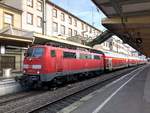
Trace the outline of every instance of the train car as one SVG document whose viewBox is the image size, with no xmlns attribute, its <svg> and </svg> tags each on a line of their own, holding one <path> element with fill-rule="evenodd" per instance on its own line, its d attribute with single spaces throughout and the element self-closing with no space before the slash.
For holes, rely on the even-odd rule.
<svg viewBox="0 0 150 113">
<path fill-rule="evenodd" d="M 111 70 L 119 69 L 123 68 L 128 67 L 128 57 L 125 55 L 117 53 L 109 52 L 104 52 L 105 56 L 106 70 L 112 71 Z"/>
<path fill-rule="evenodd" d="M 42 83 L 46 83 L 55 80 L 59 78 L 63 78 L 68 77 L 67 75 L 73 76 L 75 74 L 94 71 L 100 70 L 103 71 L 105 66 L 104 65 L 104 56 L 103 52 L 96 53 L 92 53 L 87 51 L 75 50 L 64 48 L 54 47 L 47 45 L 37 45 L 39 46 L 34 46 L 28 49 L 24 60 L 23 71 L 24 75 L 23 77 L 24 81 L 31 83 L 41 84 Z"/>
<path fill-rule="evenodd" d="M 139 60 L 138 57 L 132 56 L 128 56 L 128 65 L 130 66 L 134 66 L 138 65 Z"/>
<path fill-rule="evenodd" d="M 138 63 L 139 65 L 144 64 L 148 61 L 147 60 L 146 57 L 140 56 L 138 58 Z"/>
</svg>

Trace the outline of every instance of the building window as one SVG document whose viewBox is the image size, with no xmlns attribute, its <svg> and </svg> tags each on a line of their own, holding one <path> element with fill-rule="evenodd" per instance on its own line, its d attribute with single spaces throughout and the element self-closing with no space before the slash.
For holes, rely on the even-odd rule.
<svg viewBox="0 0 150 113">
<path fill-rule="evenodd" d="M 77 26 L 77 21 L 78 20 L 74 19 L 74 25 Z"/>
<path fill-rule="evenodd" d="M 42 11 L 42 2 L 41 1 L 37 1 L 37 10 Z"/>
<path fill-rule="evenodd" d="M 63 25 L 61 25 L 61 34 L 63 34 L 64 36 L 65 32 L 65 26 Z"/>
<path fill-rule="evenodd" d="M 93 29 L 93 33 L 95 34 L 95 29 Z"/>
<path fill-rule="evenodd" d="M 53 32 L 58 32 L 58 23 L 54 22 L 53 23 Z"/>
<path fill-rule="evenodd" d="M 57 18 L 57 10 L 55 9 L 53 9 L 53 17 Z"/>
<path fill-rule="evenodd" d="M 84 24 L 82 23 L 81 22 L 82 26 L 82 30 L 84 30 Z"/>
<path fill-rule="evenodd" d="M 77 36 L 77 30 L 74 30 L 74 36 Z"/>
<path fill-rule="evenodd" d="M 88 26 L 86 24 L 86 31 L 88 31 Z"/>
<path fill-rule="evenodd" d="M 83 33 L 82 31 L 81 36 L 84 37 L 84 32 Z"/>
<path fill-rule="evenodd" d="M 31 24 L 32 26 L 33 22 L 33 14 L 29 13 L 27 13 L 27 24 Z"/>
<path fill-rule="evenodd" d="M 72 19 L 69 15 L 69 24 L 72 24 Z"/>
<path fill-rule="evenodd" d="M 64 13 L 61 13 L 61 21 L 65 21 L 65 17 Z"/>
<path fill-rule="evenodd" d="M 33 0 L 27 0 L 27 6 L 32 7 L 33 7 Z"/>
<path fill-rule="evenodd" d="M 90 33 L 92 33 L 92 28 L 90 26 Z"/>
<path fill-rule="evenodd" d="M 85 38 L 88 38 L 88 35 L 85 35 Z"/>
<path fill-rule="evenodd" d="M 4 16 L 4 23 L 7 24 L 13 25 L 13 15 L 11 14 L 5 13 Z"/>
<path fill-rule="evenodd" d="M 42 18 L 38 16 L 37 19 L 37 25 L 38 27 L 42 27 Z"/>
<path fill-rule="evenodd" d="M 68 34 L 71 38 L 72 34 L 72 29 L 70 27 L 68 30 Z"/>
</svg>

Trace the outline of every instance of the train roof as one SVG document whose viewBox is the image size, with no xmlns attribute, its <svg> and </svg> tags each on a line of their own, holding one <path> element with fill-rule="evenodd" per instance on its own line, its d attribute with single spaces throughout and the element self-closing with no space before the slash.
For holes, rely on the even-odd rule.
<svg viewBox="0 0 150 113">
<path fill-rule="evenodd" d="M 103 52 L 95 50 L 90 49 L 92 50 L 87 50 L 75 49 L 77 50 L 73 49 L 66 48 L 60 47 L 56 47 L 49 45 L 35 45 L 31 47 L 44 47 L 57 48 L 64 50 L 64 51 L 73 52 L 79 51 L 83 53 L 90 53 L 99 54 L 103 54 Z"/>
<path fill-rule="evenodd" d="M 105 56 L 113 57 L 120 58 L 127 58 L 128 56 L 124 54 L 117 53 L 109 51 L 104 51 Z"/>
<path fill-rule="evenodd" d="M 89 46 L 88 46 L 74 42 L 62 39 L 59 39 L 53 36 L 47 36 L 35 33 L 34 32 L 34 37 L 36 37 L 35 42 L 35 44 L 40 44 L 45 45 L 43 44 L 48 44 L 48 42 L 52 43 L 50 44 L 53 45 L 53 41 L 57 46 L 58 43 L 59 46 L 57 47 L 67 48 L 71 49 L 76 48 L 76 50 L 79 48 L 86 49 L 91 52 L 94 53 L 103 54 L 103 52 L 99 50 L 97 50 Z"/>
</svg>

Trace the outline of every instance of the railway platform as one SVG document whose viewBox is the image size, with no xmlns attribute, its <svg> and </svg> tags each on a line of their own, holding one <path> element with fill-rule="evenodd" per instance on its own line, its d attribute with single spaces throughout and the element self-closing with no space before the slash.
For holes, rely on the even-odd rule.
<svg viewBox="0 0 150 113">
<path fill-rule="evenodd" d="M 7 78 L 7 77 L 0 76 L 0 96 L 9 94 L 18 92 L 22 90 L 23 90 L 18 82 L 16 82 L 15 78 L 16 76 L 20 76 L 23 74 L 19 73 L 12 73 L 11 77 Z"/>
<path fill-rule="evenodd" d="M 118 79 L 100 89 L 97 90 L 82 98 L 78 101 L 65 108 L 58 112 L 59 113 L 150 113 L 150 68 L 150 64 L 146 64 L 148 65 L 145 65 Z"/>
</svg>

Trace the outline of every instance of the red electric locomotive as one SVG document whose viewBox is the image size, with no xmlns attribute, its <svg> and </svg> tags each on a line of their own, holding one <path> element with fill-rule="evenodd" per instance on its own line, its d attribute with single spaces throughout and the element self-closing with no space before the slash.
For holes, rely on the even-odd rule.
<svg viewBox="0 0 150 113">
<path fill-rule="evenodd" d="M 72 76 L 75 74 L 87 72 L 104 70 L 104 55 L 100 50 L 99 53 L 92 53 L 87 51 L 75 50 L 64 48 L 54 47 L 46 45 L 37 45 L 39 46 L 34 46 L 28 49 L 26 54 L 25 56 L 23 68 L 24 77 L 23 78 L 24 80 L 30 83 L 37 83 L 41 84 L 42 83 L 46 83 L 54 80 L 55 79 L 63 78 L 64 79 L 65 77 Z"/>
</svg>

